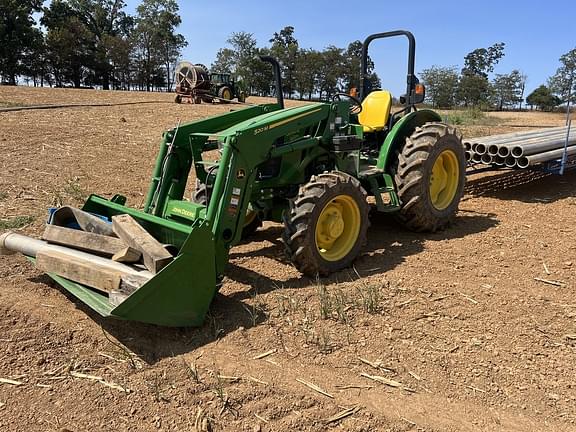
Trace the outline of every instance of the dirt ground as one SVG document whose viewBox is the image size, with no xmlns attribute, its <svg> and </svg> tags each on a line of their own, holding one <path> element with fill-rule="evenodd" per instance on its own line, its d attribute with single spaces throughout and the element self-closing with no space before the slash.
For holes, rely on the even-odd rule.
<svg viewBox="0 0 576 432">
<path fill-rule="evenodd" d="M 368 246 L 354 267 L 317 282 L 301 276 L 283 257 L 280 225 L 266 224 L 250 242 L 234 248 L 223 289 L 214 302 L 204 327 L 196 329 L 170 329 L 103 319 L 70 296 L 20 256 L 0 257 L 0 431 L 325 431 L 576 431 L 576 243 L 576 175 L 550 176 L 531 172 L 470 177 L 457 221 L 445 232 L 423 235 L 404 231 L 392 219 L 373 214 Z M 0 113 L 0 230 L 12 228 L 33 236 L 42 233 L 48 207 L 64 204 L 79 205 L 88 193 L 127 195 L 130 206 L 142 206 L 162 131 L 177 124 L 228 110 L 224 105 L 174 105 L 171 95 L 0 87 L 0 106 L 54 103 L 113 103 L 159 101 L 147 104 Z M 465 136 L 523 130 L 517 126 L 562 125 L 562 115 L 535 113 L 502 113 L 488 126 L 464 127 Z M 553 286 L 534 278 L 558 282 Z"/>
</svg>

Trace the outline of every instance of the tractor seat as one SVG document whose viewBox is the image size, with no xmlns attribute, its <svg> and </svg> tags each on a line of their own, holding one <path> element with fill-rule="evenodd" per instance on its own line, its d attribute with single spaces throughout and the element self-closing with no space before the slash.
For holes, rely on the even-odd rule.
<svg viewBox="0 0 576 432">
<path fill-rule="evenodd" d="M 358 121 L 363 127 L 364 132 L 375 132 L 383 130 L 386 127 L 390 113 L 392 101 L 392 97 L 390 92 L 382 90 L 378 90 L 370 93 L 362 102 L 362 110 L 358 116 Z"/>
</svg>

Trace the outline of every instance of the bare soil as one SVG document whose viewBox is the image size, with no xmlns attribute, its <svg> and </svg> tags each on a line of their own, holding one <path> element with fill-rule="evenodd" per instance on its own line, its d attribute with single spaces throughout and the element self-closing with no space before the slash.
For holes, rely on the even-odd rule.
<svg viewBox="0 0 576 432">
<path fill-rule="evenodd" d="M 354 267 L 317 282 L 302 276 L 283 257 L 280 225 L 266 224 L 251 241 L 234 248 L 223 289 L 214 302 L 204 327 L 195 329 L 171 329 L 103 319 L 70 296 L 20 256 L 0 257 L 0 378 L 16 381 L 19 385 L 0 382 L 0 431 L 325 431 L 576 431 L 576 292 L 576 174 L 558 176 L 514 172 L 470 177 L 457 221 L 444 232 L 424 235 L 406 232 L 390 218 L 372 213 L 369 243 Z M 0 113 L 0 223 L 31 235 L 41 234 L 48 207 L 64 204 L 80 205 L 88 193 L 127 195 L 130 206 L 142 206 L 161 133 L 175 124 L 230 110 L 230 105 L 174 105 L 172 95 L 0 87 L 0 106 L 64 103 L 113 103 L 159 101 L 147 104 Z M 496 123 L 463 128 L 466 136 L 521 130 L 517 125 L 562 125 L 563 115 L 535 113 L 498 113 Z M 339 421 L 333 417 L 347 409 L 347 416 Z M 559 282 L 553 286 L 534 278 Z M 318 386 L 322 394 L 305 383 Z"/>
</svg>

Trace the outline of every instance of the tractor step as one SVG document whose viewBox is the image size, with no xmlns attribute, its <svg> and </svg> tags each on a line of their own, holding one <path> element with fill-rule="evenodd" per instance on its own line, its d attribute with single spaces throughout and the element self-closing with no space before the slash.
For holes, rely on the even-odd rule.
<svg viewBox="0 0 576 432">
<path fill-rule="evenodd" d="M 400 202 L 396 193 L 396 189 L 391 176 L 387 174 L 381 169 L 374 167 L 369 167 L 358 172 L 358 175 L 363 184 L 367 185 L 372 194 L 375 198 L 376 204 L 378 211 L 388 213 L 398 211 L 400 208 Z"/>
</svg>

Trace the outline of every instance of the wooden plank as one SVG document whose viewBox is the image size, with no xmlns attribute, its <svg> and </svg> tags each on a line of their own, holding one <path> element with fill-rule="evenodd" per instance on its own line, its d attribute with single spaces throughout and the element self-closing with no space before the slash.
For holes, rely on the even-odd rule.
<svg viewBox="0 0 576 432">
<path fill-rule="evenodd" d="M 64 252 L 46 249 L 38 252 L 36 259 L 36 264 L 37 268 L 46 272 L 55 274 L 104 292 L 108 293 L 119 288 L 121 282 L 122 272 L 108 268 L 87 258 L 73 256 Z"/>
<path fill-rule="evenodd" d="M 139 275 L 122 275 L 120 286 L 118 290 L 112 290 L 109 295 L 109 301 L 112 305 L 117 307 L 124 301 L 132 294 L 150 280 L 150 278 Z"/>
<path fill-rule="evenodd" d="M 61 245 L 104 256 L 109 257 L 113 256 L 127 247 L 125 243 L 119 238 L 113 237 L 52 225 L 47 225 L 41 238 L 49 243 Z"/>
<path fill-rule="evenodd" d="M 124 263 L 134 263 L 139 262 L 142 256 L 141 252 L 131 247 L 127 247 L 122 250 L 116 253 L 112 258 L 113 261 Z"/>
<path fill-rule="evenodd" d="M 151 235 L 129 215 L 125 214 L 112 217 L 114 232 L 129 246 L 141 252 L 143 257 L 144 264 L 149 271 L 155 274 L 168 264 L 173 260 L 173 256 Z"/>
</svg>

